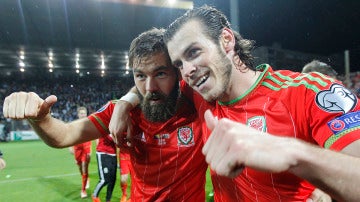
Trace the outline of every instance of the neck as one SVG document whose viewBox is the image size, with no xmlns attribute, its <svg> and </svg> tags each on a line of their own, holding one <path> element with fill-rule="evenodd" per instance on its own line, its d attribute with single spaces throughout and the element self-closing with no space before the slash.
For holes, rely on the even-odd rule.
<svg viewBox="0 0 360 202">
<path fill-rule="evenodd" d="M 249 90 L 256 82 L 261 73 L 262 72 L 252 70 L 248 68 L 244 65 L 243 65 L 239 67 L 233 67 L 228 88 L 227 88 L 226 92 L 220 101 L 223 102 L 228 102 L 235 99 L 239 97 Z"/>
</svg>

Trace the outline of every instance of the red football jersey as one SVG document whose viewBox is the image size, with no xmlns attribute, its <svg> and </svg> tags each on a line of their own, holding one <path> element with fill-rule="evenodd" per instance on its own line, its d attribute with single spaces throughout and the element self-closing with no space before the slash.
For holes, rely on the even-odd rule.
<svg viewBox="0 0 360 202">
<path fill-rule="evenodd" d="M 97 152 L 103 152 L 109 154 L 115 154 L 116 156 L 116 145 L 113 140 L 111 136 L 110 135 L 107 135 L 103 136 L 98 139 L 98 143 L 96 149 Z"/>
<path fill-rule="evenodd" d="M 186 95 L 192 98 L 203 122 L 203 130 L 205 139 L 212 132 L 207 129 L 203 116 L 204 112 L 209 108 L 217 118 L 227 118 L 247 125 L 262 131 L 278 136 L 294 137 L 319 146 L 339 151 L 352 142 L 360 138 L 360 117 L 359 106 L 357 97 L 339 83 L 333 83 L 335 80 L 318 73 L 302 74 L 285 70 L 273 71 L 269 65 L 261 65 L 257 68 L 262 69 L 262 74 L 254 85 L 243 95 L 228 103 L 215 102 L 211 103 L 206 102 L 199 94 L 193 92 L 183 81 L 181 86 Z M 215 201 L 304 201 L 312 192 L 314 187 L 306 181 L 288 172 L 274 174 L 261 172 L 246 167 L 239 176 L 233 179 L 221 177 L 212 172 Z"/>
<path fill-rule="evenodd" d="M 189 102 L 185 102 L 180 105 L 180 108 L 174 116 L 164 123 L 155 123 L 147 121 L 139 108 L 135 108 L 131 113 L 132 121 L 135 127 L 132 142 L 133 147 L 129 149 L 132 167 L 131 180 L 131 198 L 135 201 L 205 201 L 205 178 L 207 166 L 201 150 L 203 146 L 203 139 L 201 136 L 201 125 L 197 118 L 198 117 L 193 106 Z M 110 102 L 97 112 L 88 117 L 104 135 L 108 134 L 108 126 L 114 106 L 114 102 Z"/>
</svg>

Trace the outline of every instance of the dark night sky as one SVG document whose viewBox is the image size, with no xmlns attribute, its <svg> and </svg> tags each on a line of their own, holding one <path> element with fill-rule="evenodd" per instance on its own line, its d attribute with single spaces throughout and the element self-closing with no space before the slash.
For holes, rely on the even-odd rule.
<svg viewBox="0 0 360 202">
<path fill-rule="evenodd" d="M 276 1 L 272 0 L 252 1 L 240 1 L 240 30 L 246 37 L 255 38 L 260 44 L 270 44 L 274 41 L 278 41 L 286 48 L 297 50 L 302 50 L 308 52 L 317 52 L 327 54 L 340 51 L 347 49 L 358 49 L 360 52 L 360 31 L 359 27 L 360 23 L 360 1 L 342 0 L 296 0 Z"/>
<path fill-rule="evenodd" d="M 279 42 L 283 48 L 287 49 L 300 51 L 308 53 L 315 53 L 324 55 L 328 55 L 334 53 L 342 53 L 346 50 L 350 50 L 350 62 L 352 71 L 360 71 L 360 1 L 356 0 L 259 0 L 241 0 L 239 3 L 239 30 L 243 37 L 255 40 L 257 46 L 270 46 L 275 42 Z M 201 4 L 207 2 L 223 9 L 224 11 L 229 10 L 229 4 L 221 6 L 220 1 L 209 1 L 203 0 L 198 2 Z"/>
<path fill-rule="evenodd" d="M 0 46 L 5 47 L 13 45 L 36 45 L 44 48 L 51 47 L 110 49 L 119 49 L 126 50 L 131 40 L 143 31 L 152 27 L 165 27 L 185 11 L 178 9 L 163 9 L 117 3 L 102 2 L 93 0 L 1 0 L 0 5 Z M 325 55 L 342 52 L 346 49 L 350 49 L 351 65 L 352 71 L 360 70 L 360 0 L 239 0 L 239 25 L 240 33 L 246 38 L 255 40 L 257 46 L 265 45 L 270 46 L 274 42 L 280 42 L 283 48 Z M 229 2 L 225 0 L 195 0 L 195 7 L 205 3 L 213 5 L 229 15 Z"/>
</svg>

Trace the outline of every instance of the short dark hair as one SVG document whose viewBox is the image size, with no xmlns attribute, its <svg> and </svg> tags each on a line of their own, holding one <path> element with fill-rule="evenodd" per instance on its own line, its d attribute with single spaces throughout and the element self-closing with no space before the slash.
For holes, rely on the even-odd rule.
<svg viewBox="0 0 360 202">
<path fill-rule="evenodd" d="M 159 53 L 164 52 L 169 58 L 167 48 L 163 40 L 164 32 L 166 31 L 163 29 L 153 28 L 143 33 L 142 33 L 131 42 L 129 50 L 129 65 L 132 69 L 133 68 L 135 64 L 134 63 L 136 59 L 147 57 L 156 54 L 154 53 Z M 170 62 L 170 57 L 169 60 Z"/>
<path fill-rule="evenodd" d="M 187 22 L 193 19 L 200 20 L 206 30 L 203 30 L 203 33 L 209 36 L 214 43 L 219 44 L 219 39 L 221 35 L 223 28 L 227 28 L 231 29 L 230 24 L 227 18 L 223 13 L 216 9 L 210 6 L 205 5 L 200 7 L 189 10 L 183 15 L 175 20 L 167 29 L 164 35 L 164 39 L 165 43 L 168 43 L 179 29 Z M 237 32 L 233 30 L 236 42 L 234 49 L 241 60 L 248 67 L 251 69 L 254 69 L 253 58 L 251 52 L 254 46 L 254 41 L 242 38 L 242 36 Z"/>
<path fill-rule="evenodd" d="M 326 75 L 330 76 L 335 77 L 337 76 L 337 72 L 329 65 L 323 62 L 321 62 L 317 60 L 314 60 L 309 63 L 308 63 L 303 67 L 302 72 L 303 73 L 315 72 L 319 72 Z"/>
</svg>

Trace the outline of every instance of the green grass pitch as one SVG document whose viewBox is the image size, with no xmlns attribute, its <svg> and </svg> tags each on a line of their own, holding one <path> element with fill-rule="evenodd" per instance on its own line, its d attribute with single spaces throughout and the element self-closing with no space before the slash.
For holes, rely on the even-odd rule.
<svg viewBox="0 0 360 202">
<path fill-rule="evenodd" d="M 93 142 L 93 150 L 89 169 L 90 185 L 88 192 L 88 198 L 84 199 L 80 199 L 81 178 L 73 156 L 69 152 L 68 148 L 62 149 L 51 148 L 41 141 L 20 141 L 16 142 L 0 142 L 0 149 L 4 154 L 7 165 L 5 169 L 0 171 L 0 201 L 3 202 L 7 201 L 18 202 L 26 201 L 31 202 L 45 201 L 48 202 L 66 202 L 75 201 L 88 202 L 92 201 L 90 196 L 98 181 L 98 177 L 97 170 L 95 152 L 95 142 Z M 121 194 L 120 185 L 119 174 L 118 172 L 117 181 L 114 189 L 113 196 L 111 201 L 120 201 Z M 212 201 L 208 195 L 212 188 L 209 173 L 207 173 L 206 193 L 207 201 Z M 106 187 L 101 190 L 100 199 L 105 202 Z"/>
</svg>

